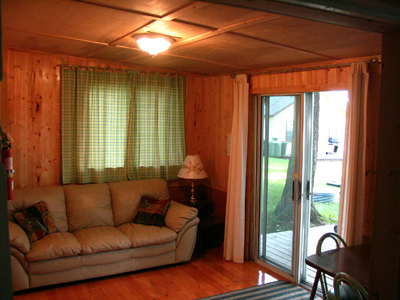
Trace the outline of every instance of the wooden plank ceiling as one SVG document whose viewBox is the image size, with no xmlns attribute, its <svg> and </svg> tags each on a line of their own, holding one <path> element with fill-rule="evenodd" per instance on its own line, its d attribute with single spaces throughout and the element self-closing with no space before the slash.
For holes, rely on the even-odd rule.
<svg viewBox="0 0 400 300">
<path fill-rule="evenodd" d="M 3 46 L 20 49 L 24 49 L 105 60 L 116 61 L 153 68 L 208 75 L 214 75 L 247 72 L 254 72 L 271 68 L 377 55 L 381 55 L 381 34 L 367 31 L 249 9 L 199 1 L 177 0 L 151 0 L 143 1 L 121 0 L 89 0 L 83 1 L 61 0 L 2 0 L 1 4 L 3 39 Z M 139 49 L 133 35 L 146 32 L 158 33 L 173 37 L 175 41 L 169 49 L 153 58 Z"/>
</svg>

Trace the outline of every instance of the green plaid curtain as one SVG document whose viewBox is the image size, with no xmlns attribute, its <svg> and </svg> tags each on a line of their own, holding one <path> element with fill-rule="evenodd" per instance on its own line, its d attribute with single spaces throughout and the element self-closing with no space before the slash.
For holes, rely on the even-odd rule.
<svg viewBox="0 0 400 300">
<path fill-rule="evenodd" d="M 91 68 L 85 69 L 77 67 L 68 68 L 62 67 L 62 171 L 64 184 L 75 182 L 80 183 L 120 181 L 130 179 L 161 178 L 168 179 L 175 178 L 185 157 L 184 115 L 185 83 L 185 76 L 177 76 L 154 74 L 142 74 L 137 71 L 130 71 L 118 72 Z"/>
</svg>

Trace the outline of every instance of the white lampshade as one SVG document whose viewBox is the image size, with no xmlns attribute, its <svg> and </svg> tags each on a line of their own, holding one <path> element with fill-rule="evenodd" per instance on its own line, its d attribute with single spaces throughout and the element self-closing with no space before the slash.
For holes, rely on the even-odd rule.
<svg viewBox="0 0 400 300">
<path fill-rule="evenodd" d="M 166 36 L 161 35 L 157 34 L 139 34 L 134 36 L 140 48 L 145 51 L 150 53 L 150 55 L 155 56 L 160 52 L 166 51 L 170 46 L 174 40 L 173 39 Z"/>
<path fill-rule="evenodd" d="M 207 172 L 206 172 L 199 156 L 199 155 L 195 154 L 197 155 L 187 155 L 187 156 L 178 174 L 179 179 L 180 178 L 189 179 L 203 179 L 208 177 Z"/>
</svg>

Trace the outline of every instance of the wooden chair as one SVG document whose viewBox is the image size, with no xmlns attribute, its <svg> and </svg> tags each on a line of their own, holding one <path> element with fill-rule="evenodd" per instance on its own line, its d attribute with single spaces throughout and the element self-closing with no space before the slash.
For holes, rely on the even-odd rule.
<svg viewBox="0 0 400 300">
<path fill-rule="evenodd" d="M 340 248 L 340 243 L 341 241 L 346 248 L 348 246 L 341 236 L 335 233 L 327 233 L 323 235 L 322 235 L 318 242 L 316 252 L 317 254 L 321 254 L 322 251 L 321 251 L 323 243 L 327 238 L 331 238 L 335 241 L 336 247 L 336 249 Z M 325 273 L 322 273 L 320 279 L 323 296 L 323 299 L 329 299 L 328 296 L 328 287 Z"/>
<path fill-rule="evenodd" d="M 334 279 L 334 288 L 331 289 L 328 294 L 328 300 L 366 300 L 368 295 L 364 287 L 355 279 L 351 276 L 345 273 L 341 272 L 337 273 Z"/>
</svg>

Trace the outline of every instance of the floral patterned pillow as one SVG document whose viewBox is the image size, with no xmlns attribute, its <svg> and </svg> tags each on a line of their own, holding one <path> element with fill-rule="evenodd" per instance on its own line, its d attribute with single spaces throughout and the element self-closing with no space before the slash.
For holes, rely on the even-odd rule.
<svg viewBox="0 0 400 300">
<path fill-rule="evenodd" d="M 133 221 L 133 223 L 137 223 L 139 224 L 159 226 L 160 227 L 164 225 L 164 219 L 167 211 L 170 204 L 170 199 L 161 200 L 153 199 L 143 196 L 139 205 L 138 212 Z"/>
<path fill-rule="evenodd" d="M 57 232 L 57 229 L 45 203 L 44 202 L 40 202 L 19 212 L 13 213 L 12 216 L 16 222 L 20 225 L 27 234 L 31 243 L 42 238 L 47 234 Z"/>
</svg>

